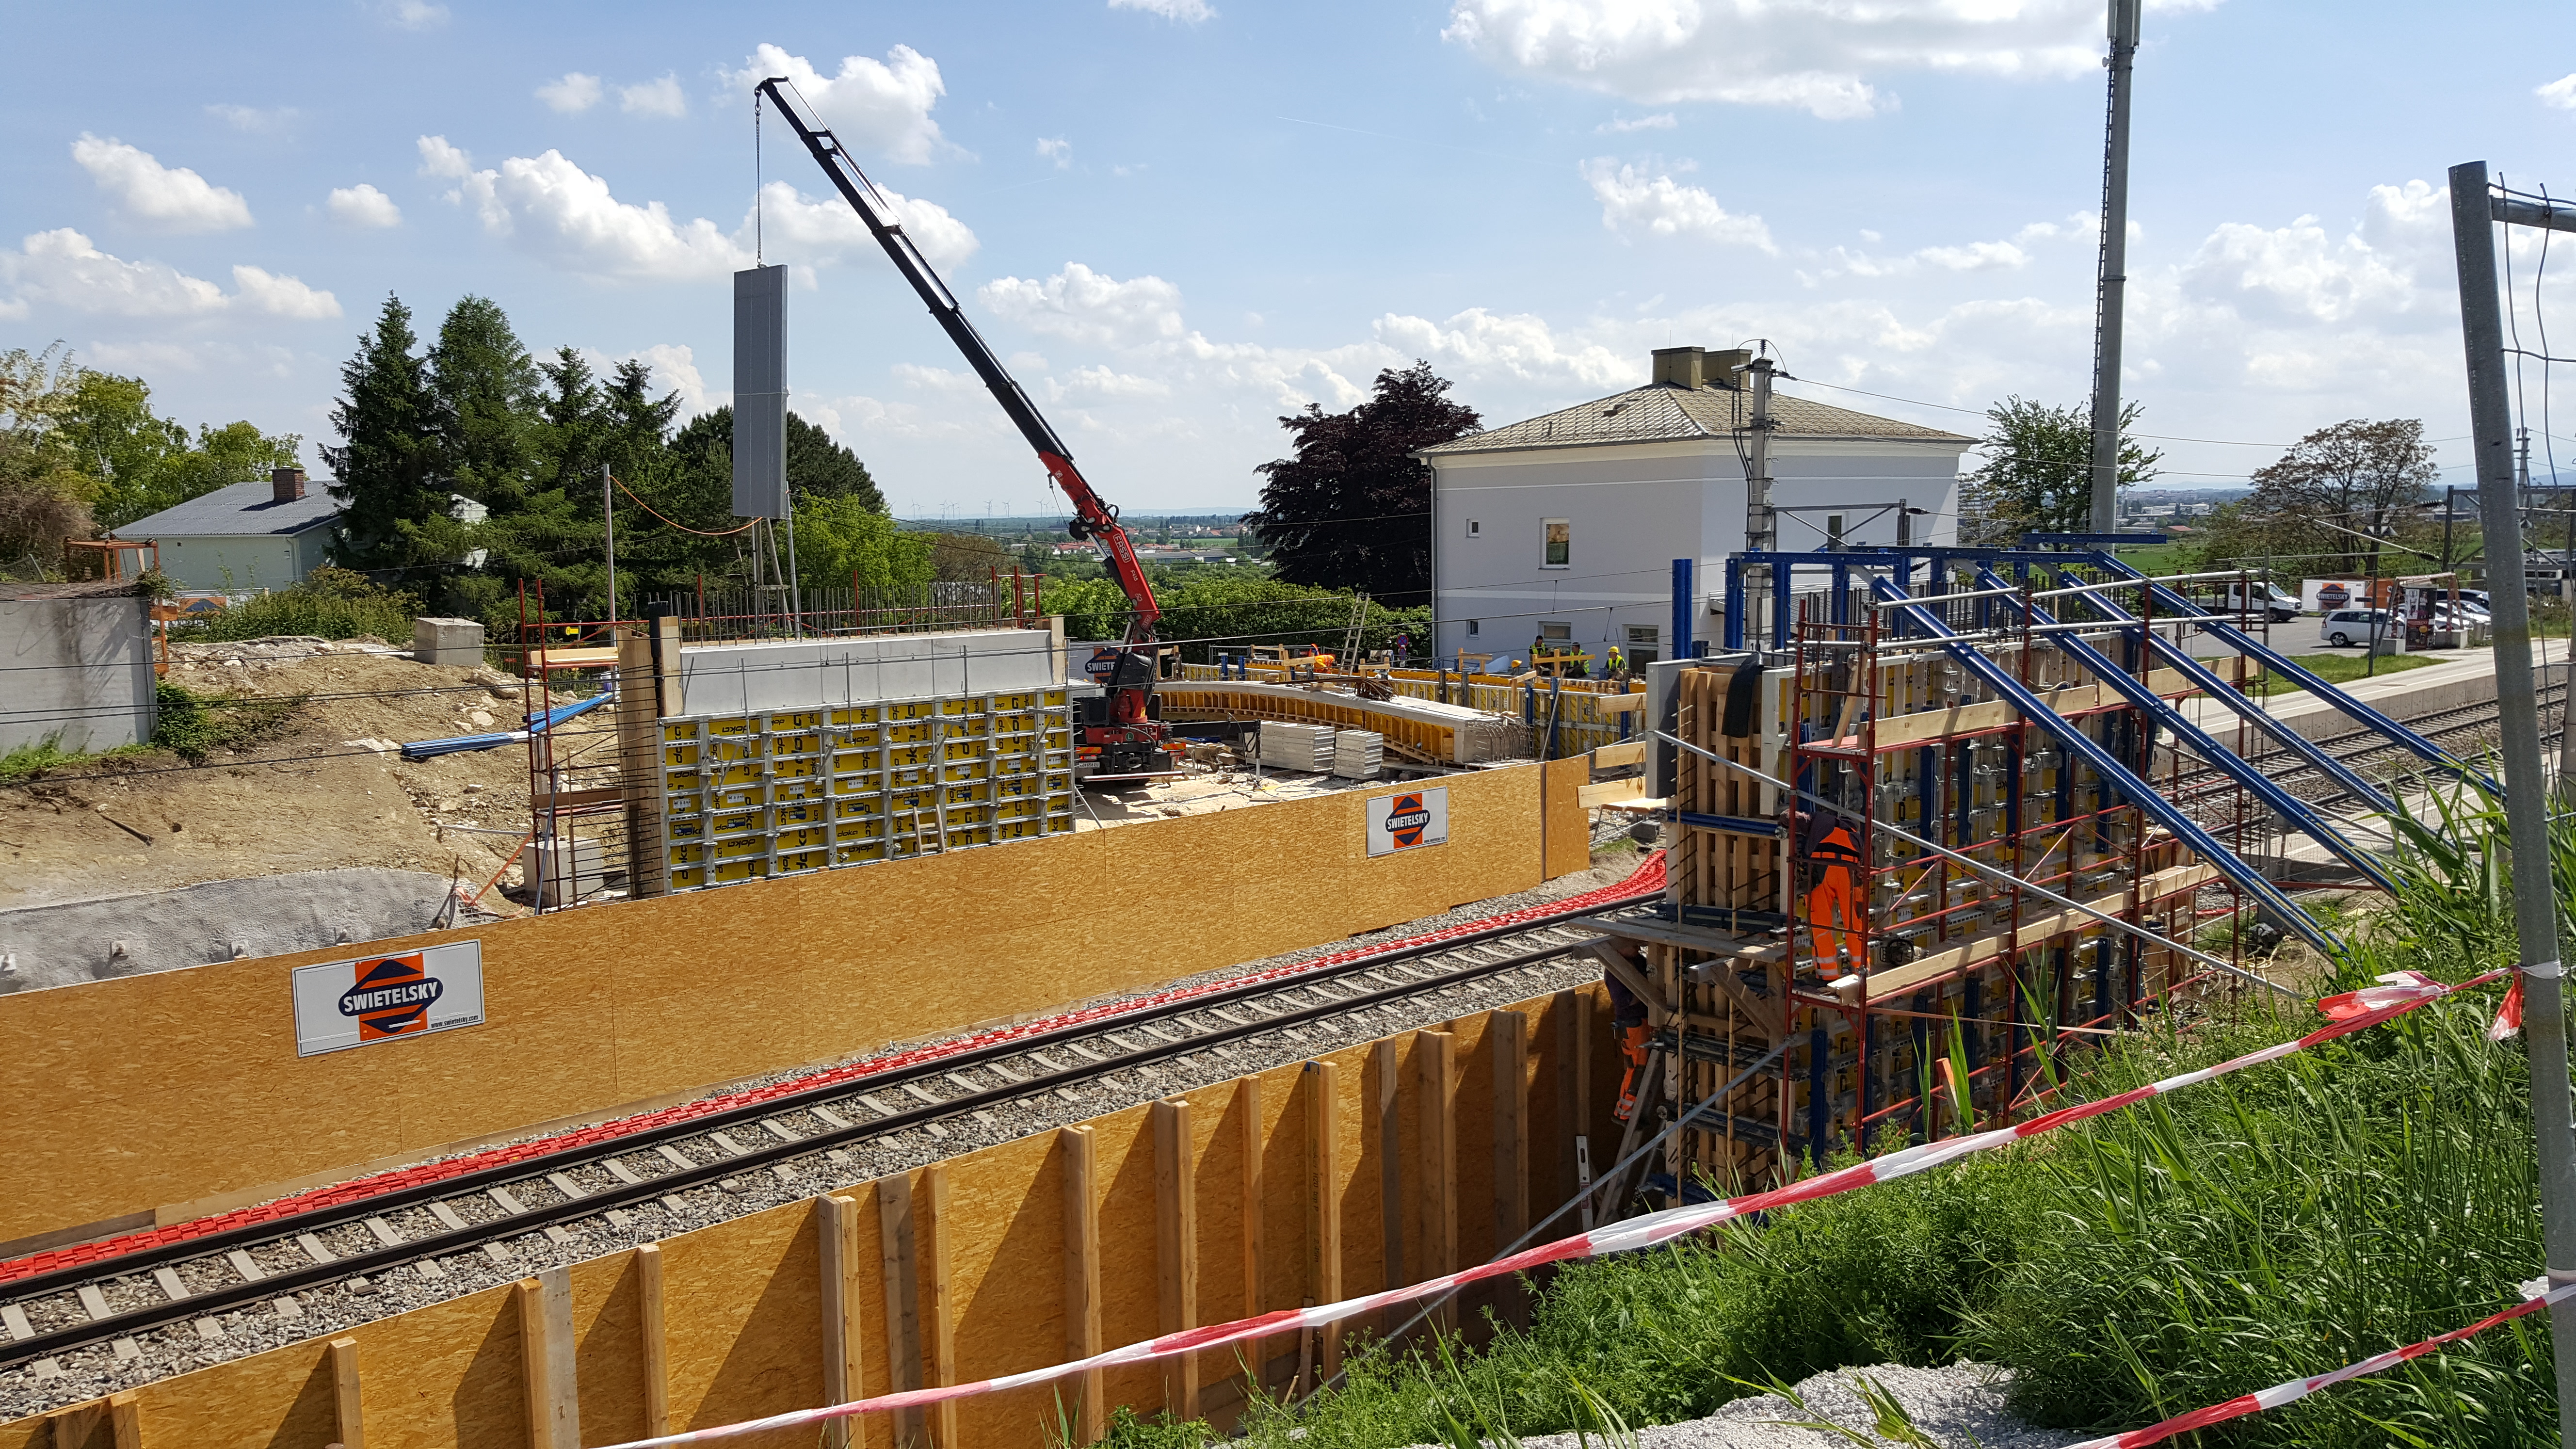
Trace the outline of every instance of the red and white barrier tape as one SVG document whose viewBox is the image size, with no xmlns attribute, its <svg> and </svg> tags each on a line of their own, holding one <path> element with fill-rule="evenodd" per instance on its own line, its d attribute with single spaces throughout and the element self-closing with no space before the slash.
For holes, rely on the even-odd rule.
<svg viewBox="0 0 2576 1449">
<path fill-rule="evenodd" d="M 2293 1403 L 2319 1390 L 2358 1377 L 2379 1373 L 2538 1310 L 2576 1297 L 2576 1282 L 2543 1293 L 2545 1278 L 2523 1284 L 2524 1301 L 2464 1327 L 2354 1363 L 2322 1375 L 2292 1381 L 2192 1411 L 2139 1430 L 2085 1441 L 2069 1449 L 2144 1449 L 2176 1435 Z"/>
<path fill-rule="evenodd" d="M 2330 1022 L 2305 1036 L 2101 1099 L 2058 1110 L 2011 1126 L 1916 1146 L 1762 1193 L 1651 1213 L 1538 1246 L 1463 1271 L 1353 1299 L 1191 1329 L 1116 1348 L 1085 1359 L 974 1382 L 908 1391 L 611 1446 L 616 1449 L 712 1442 L 865 1414 L 924 1407 L 972 1396 L 1063 1381 L 1092 1371 L 1134 1365 L 1302 1330 L 1438 1296 L 1472 1283 L 1524 1272 L 1545 1264 L 1651 1247 L 1740 1218 L 1906 1177 L 2289 1055 L 2371 1027 L 2428 1003 L 2510 973 L 2498 970 L 2449 987 L 2413 971 L 2380 977 L 2381 985 L 2325 998 L 2316 1004 Z"/>
</svg>

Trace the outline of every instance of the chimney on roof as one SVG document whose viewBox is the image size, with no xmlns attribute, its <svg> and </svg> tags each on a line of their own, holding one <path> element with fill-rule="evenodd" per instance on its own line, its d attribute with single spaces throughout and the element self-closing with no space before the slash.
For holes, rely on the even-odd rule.
<svg viewBox="0 0 2576 1449">
<path fill-rule="evenodd" d="M 305 470 L 297 467 L 276 467 L 272 472 L 273 502 L 280 503 L 299 500 L 304 497 L 307 479 Z"/>
<path fill-rule="evenodd" d="M 1739 385 L 1736 370 L 1750 361 L 1751 353 L 1744 349 L 1712 350 L 1696 346 L 1655 349 L 1652 354 L 1653 384 L 1693 389 L 1710 388 L 1734 388 Z"/>
</svg>

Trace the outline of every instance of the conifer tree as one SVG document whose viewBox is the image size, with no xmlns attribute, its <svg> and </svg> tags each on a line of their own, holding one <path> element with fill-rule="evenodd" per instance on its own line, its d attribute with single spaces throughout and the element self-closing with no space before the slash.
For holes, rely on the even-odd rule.
<svg viewBox="0 0 2576 1449">
<path fill-rule="evenodd" d="M 450 517 L 426 358 L 416 355 L 411 311 L 389 293 L 371 332 L 362 335 L 360 351 L 342 367 L 343 393 L 330 417 L 342 443 L 320 450 L 335 476 L 329 492 L 343 507 L 343 533 L 335 554 L 342 565 L 367 570 L 406 570 L 441 560 L 446 541 L 439 537 Z"/>
<path fill-rule="evenodd" d="M 523 505 L 536 480 L 537 463 L 532 444 L 539 373 L 497 302 L 472 295 L 460 299 L 446 316 L 428 358 L 430 384 L 436 403 L 436 422 L 453 490 L 484 505 L 496 515 L 508 515 Z"/>
</svg>

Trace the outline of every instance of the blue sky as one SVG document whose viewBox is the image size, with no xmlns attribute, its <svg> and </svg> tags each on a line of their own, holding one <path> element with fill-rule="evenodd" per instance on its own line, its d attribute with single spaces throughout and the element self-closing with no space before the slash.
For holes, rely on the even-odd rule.
<svg viewBox="0 0 2576 1449">
<path fill-rule="evenodd" d="M 89 364 L 145 376 L 165 413 L 325 438 L 340 365 L 388 291 L 415 307 L 424 331 L 462 293 L 498 299 L 532 347 L 643 357 L 696 408 L 727 397 L 729 270 L 747 263 L 754 182 L 747 74 L 794 72 L 880 184 L 905 198 L 911 227 L 1104 494 L 1133 509 L 1247 505 L 1295 407 L 1349 405 L 1379 369 L 1426 357 L 1496 425 L 1642 382 L 1651 347 L 1771 338 L 1810 396 L 1975 432 L 1974 411 L 2010 392 L 2072 403 L 2089 385 L 2103 7 L 2088 0 L 1459 0 L 1351 5 L 1155 0 L 1034 5 L 498 6 L 471 0 L 352 0 L 266 7 L 13 6 L 0 167 L 0 347 L 65 341 Z M 2513 178 L 2576 191 L 2576 12 L 2545 5 L 2149 3 L 2139 74 L 2128 384 L 2154 434 L 2277 445 L 2345 417 L 2422 416 L 2437 439 L 2464 427 L 2443 171 L 2481 156 Z M 790 322 L 793 405 L 853 446 L 906 515 L 1046 508 L 1044 475 L 789 134 L 767 133 L 767 259 L 797 267 Z M 2168 442 L 2169 483 L 2226 483 L 2274 456 L 2272 448 Z"/>
</svg>

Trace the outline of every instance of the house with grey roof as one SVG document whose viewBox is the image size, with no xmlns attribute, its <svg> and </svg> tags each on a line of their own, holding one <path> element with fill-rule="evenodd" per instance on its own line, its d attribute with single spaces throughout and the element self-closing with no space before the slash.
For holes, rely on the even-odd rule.
<svg viewBox="0 0 2576 1449">
<path fill-rule="evenodd" d="M 118 538 L 157 543 L 162 572 L 180 589 L 233 591 L 286 588 L 328 562 L 328 550 L 337 538 L 338 507 L 325 490 L 309 490 L 304 469 L 284 467 L 275 469 L 270 480 L 229 485 L 113 530 Z"/>
<path fill-rule="evenodd" d="M 1575 645 L 1597 658 L 1614 642 L 1635 662 L 1669 653 L 1672 562 L 1688 556 L 1699 561 L 1694 638 L 1708 640 L 1719 622 L 1724 559 L 1744 548 L 1751 409 L 1740 371 L 1751 354 L 1681 346 L 1654 351 L 1652 381 L 1643 387 L 1423 449 L 1415 455 L 1431 467 L 1436 648 L 1444 661 L 1463 653 L 1526 658 L 1536 638 Z M 1974 439 L 1775 392 L 1771 404 L 1771 464 L 1778 547 L 1789 552 L 1823 549 L 1831 536 L 1855 548 L 1898 542 L 1900 510 L 1908 510 L 1907 537 L 1927 547 L 1956 539 L 1959 457 Z"/>
</svg>

